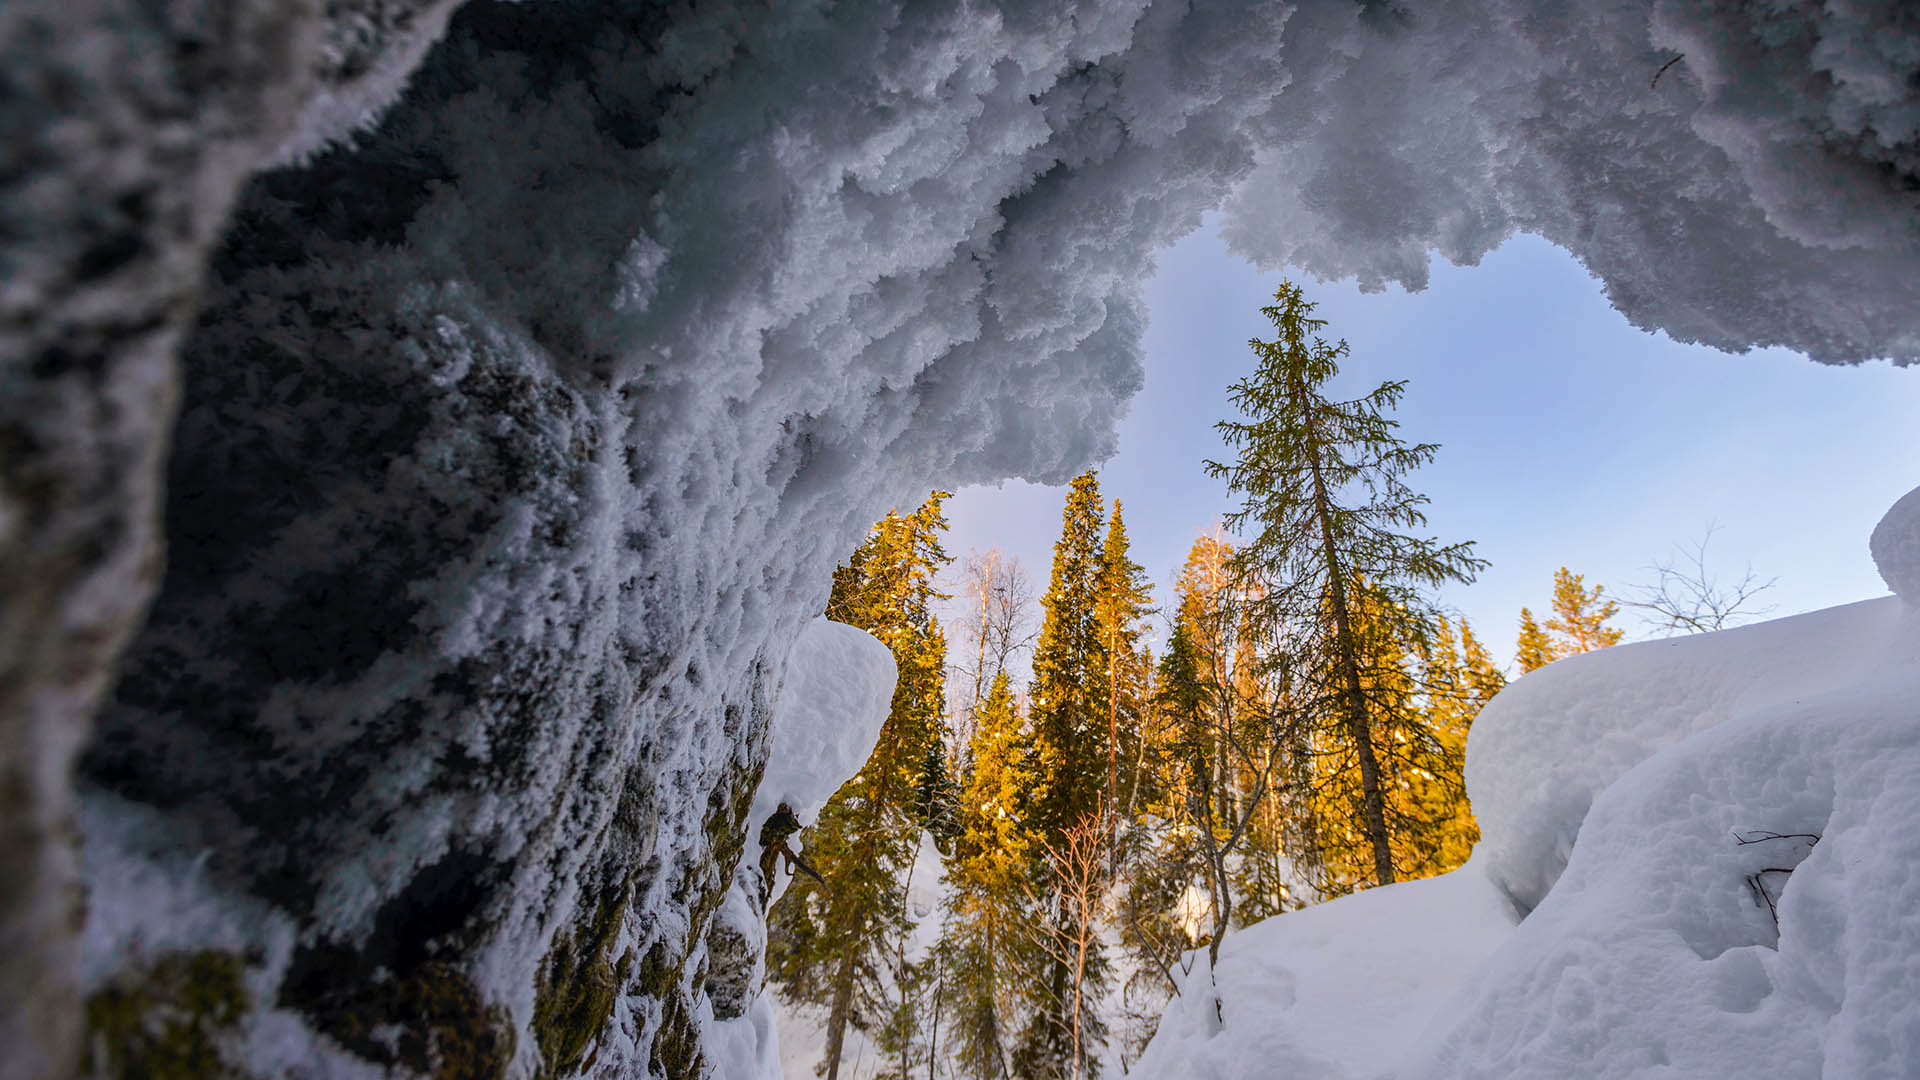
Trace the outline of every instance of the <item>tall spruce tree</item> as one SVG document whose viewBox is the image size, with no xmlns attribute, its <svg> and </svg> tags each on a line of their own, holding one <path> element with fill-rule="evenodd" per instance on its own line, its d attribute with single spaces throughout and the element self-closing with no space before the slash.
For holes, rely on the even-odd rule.
<svg viewBox="0 0 1920 1080">
<path fill-rule="evenodd" d="M 1102 813 L 1108 773 L 1108 650 L 1097 615 L 1103 559 L 1104 514 L 1097 479 L 1091 471 L 1070 482 L 1047 590 L 1042 600 L 1043 626 L 1035 651 L 1029 692 L 1035 783 L 1030 822 L 1040 850 L 1064 848 L 1069 832 Z M 1045 859 L 1035 865 L 1036 896 L 1051 899 L 1038 914 L 1046 961 L 1041 977 L 1034 982 L 1031 1018 L 1013 1058 L 1016 1073 L 1031 1080 L 1049 1080 L 1098 1071 L 1094 1048 L 1104 1037 L 1104 1025 L 1084 1007 L 1098 1000 L 1108 974 L 1106 959 L 1097 948 L 1081 973 L 1084 986 L 1070 986 L 1072 967 L 1063 959 L 1080 930 L 1078 909 L 1065 901 Z M 1075 1031 L 1080 1032 L 1080 1060 L 1072 1060 Z"/>
<path fill-rule="evenodd" d="M 926 763 L 941 744 L 944 721 L 945 640 L 931 607 L 940 598 L 935 579 L 948 560 L 939 540 L 946 523 L 940 506 L 949 493 L 935 491 L 921 508 L 906 516 L 891 511 L 835 576 L 828 616 L 871 633 L 892 650 L 898 674 L 890 710 L 868 762 L 826 804 L 815 823 L 800 834 L 809 858 L 826 882 L 797 877 L 769 914 L 768 974 L 785 1000 L 827 1003 L 827 1042 L 821 1070 L 831 1080 L 838 1077 L 847 1026 L 857 1026 L 907 1053 L 913 1039 L 899 1030 L 898 993 L 912 976 L 904 968 L 897 944 L 910 929 L 903 879 L 913 861 L 922 822 L 916 811 Z"/>
<path fill-rule="evenodd" d="M 1473 720 L 1498 687 L 1501 678 L 1463 618 L 1456 627 L 1452 621 L 1442 618 L 1421 667 L 1430 721 L 1440 749 L 1432 768 L 1417 771 L 1409 778 L 1408 793 L 1421 802 L 1439 808 L 1427 872 L 1443 873 L 1464 863 L 1480 835 L 1470 810 L 1464 786 L 1464 753 Z"/>
<path fill-rule="evenodd" d="M 1421 684 L 1421 654 L 1432 645 L 1413 635 L 1419 627 L 1397 616 L 1378 590 L 1358 580 L 1349 588 L 1350 620 L 1362 686 L 1370 708 L 1371 751 L 1378 764 L 1383 808 L 1394 871 L 1399 878 L 1427 877 L 1446 868 L 1442 857 L 1464 798 L 1460 776 L 1464 735 L 1454 745 L 1435 714 L 1433 693 Z M 1313 779 L 1308 807 L 1319 822 L 1316 845 L 1299 852 L 1308 878 L 1322 896 L 1341 895 L 1368 884 L 1375 868 L 1372 840 L 1361 827 L 1365 795 L 1356 759 L 1358 750 L 1342 724 L 1313 724 L 1308 772 Z M 1439 619 L 1431 629 L 1438 639 Z"/>
<path fill-rule="evenodd" d="M 1095 609 L 1095 633 L 1105 648 L 1107 663 L 1107 789 L 1103 795 L 1106 816 L 1116 834 L 1130 822 L 1141 780 L 1134 765 L 1138 757 L 1151 665 L 1140 643 L 1151 604 L 1151 589 L 1144 568 L 1131 558 L 1120 501 L 1115 498 L 1099 560 Z"/>
<path fill-rule="evenodd" d="M 1248 539 L 1235 558 L 1241 572 L 1264 583 L 1266 590 L 1250 608 L 1277 661 L 1286 663 L 1303 715 L 1327 738 L 1338 739 L 1357 779 L 1354 828 L 1366 838 L 1374 885 L 1397 880 L 1376 729 L 1394 721 L 1368 695 L 1379 651 L 1368 649 L 1356 588 L 1370 589 L 1381 637 L 1424 642 L 1437 615 L 1427 592 L 1451 581 L 1470 581 L 1486 563 L 1472 554 L 1471 543 L 1444 544 L 1409 533 L 1425 524 L 1425 498 L 1408 487 L 1403 477 L 1433 459 L 1437 445 L 1403 443 L 1386 412 L 1397 405 L 1406 383 L 1389 380 L 1358 400 L 1332 401 L 1324 390 L 1348 350 L 1345 341 L 1329 345 L 1318 334 L 1325 325 L 1297 286 L 1284 282 L 1263 312 L 1276 328 L 1274 341 L 1252 340 L 1257 370 L 1231 386 L 1230 398 L 1245 419 L 1217 424 L 1234 462 L 1206 462 L 1209 475 L 1224 479 L 1243 502 L 1225 521 Z"/>
</svg>

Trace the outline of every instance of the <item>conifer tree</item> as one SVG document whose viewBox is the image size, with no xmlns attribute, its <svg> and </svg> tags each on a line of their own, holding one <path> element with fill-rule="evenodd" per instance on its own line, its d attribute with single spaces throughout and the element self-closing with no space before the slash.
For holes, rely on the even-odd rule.
<svg viewBox="0 0 1920 1080">
<path fill-rule="evenodd" d="M 1478 670 L 1470 649 L 1485 657 L 1464 619 L 1459 624 L 1457 635 L 1453 622 L 1443 617 L 1422 663 L 1424 691 L 1428 701 L 1428 718 L 1439 747 L 1431 768 L 1416 769 L 1408 780 L 1407 793 L 1415 801 L 1436 809 L 1427 873 L 1442 873 L 1463 864 L 1480 836 L 1467 801 L 1464 782 L 1465 748 L 1473 720 L 1485 702 L 1481 695 L 1489 672 Z"/>
<path fill-rule="evenodd" d="M 868 762 L 832 797 L 800 839 L 826 884 L 799 877 L 769 913 L 768 973 L 785 1000 L 827 1003 L 827 1054 L 821 1068 L 829 1080 L 838 1077 L 847 1026 L 853 1025 L 902 1048 L 911 1046 L 911 1035 L 897 1030 L 898 993 L 911 977 L 895 944 L 909 931 L 903 878 L 914 859 L 921 824 L 914 807 L 930 751 L 940 747 L 944 723 L 945 642 L 931 604 L 942 597 L 934 580 L 947 559 L 938 536 L 947 526 L 941 508 L 946 492 L 934 492 L 923 506 L 908 516 L 890 512 L 835 576 L 828 616 L 867 631 L 891 648 L 898 674 L 892 705 Z"/>
<path fill-rule="evenodd" d="M 1144 568 L 1131 559 L 1120 500 L 1115 499 L 1099 560 L 1095 609 L 1095 633 L 1105 649 L 1107 664 L 1107 788 L 1103 798 L 1111 829 L 1124 829 L 1132 814 L 1140 782 L 1131 763 L 1136 759 L 1145 708 L 1149 665 L 1139 644 L 1152 595 Z"/>
<path fill-rule="evenodd" d="M 1370 852 L 1374 885 L 1397 880 L 1376 730 L 1396 721 L 1368 696 L 1369 664 L 1380 651 L 1366 647 L 1357 588 L 1369 589 L 1382 640 L 1426 640 L 1436 614 L 1426 591 L 1454 581 L 1469 581 L 1486 563 L 1472 554 L 1471 543 L 1444 544 L 1408 533 L 1423 526 L 1425 497 L 1408 488 L 1403 477 L 1435 455 L 1434 444 L 1407 445 L 1395 434 L 1398 424 L 1386 415 L 1404 393 L 1405 382 L 1389 380 L 1358 400 L 1335 401 L 1326 396 L 1325 385 L 1348 350 L 1345 341 L 1330 346 L 1318 335 L 1324 325 L 1298 287 L 1284 282 L 1264 312 L 1278 332 L 1275 340 L 1249 342 L 1258 360 L 1255 373 L 1234 383 L 1229 396 L 1245 419 L 1217 424 L 1235 462 L 1206 462 L 1209 475 L 1224 478 L 1243 503 L 1225 519 L 1230 527 L 1250 537 L 1237 554 L 1236 567 L 1268 588 L 1251 610 L 1276 660 L 1288 664 L 1303 716 L 1312 719 L 1322 743 L 1337 740 L 1356 778 L 1353 824 Z"/>
<path fill-rule="evenodd" d="M 1553 641 L 1538 624 L 1529 608 L 1523 607 L 1521 611 L 1519 632 L 1516 647 L 1515 660 L 1522 674 L 1529 673 L 1559 658 Z"/>
<path fill-rule="evenodd" d="M 1618 603 L 1604 595 L 1604 586 L 1598 585 L 1586 590 L 1583 577 L 1563 567 L 1556 571 L 1554 579 L 1553 610 L 1555 617 L 1546 624 L 1546 629 L 1555 635 L 1556 656 L 1566 656 L 1618 645 L 1624 635 L 1622 630 L 1605 624 L 1618 613 Z"/>
<path fill-rule="evenodd" d="M 1110 698 L 1108 651 L 1098 618 L 1105 524 L 1097 478 L 1089 471 L 1070 482 L 1047 590 L 1042 600 L 1043 624 L 1034 655 L 1030 702 L 1035 782 L 1030 823 L 1040 850 L 1065 848 L 1068 833 L 1102 814 L 1110 759 L 1107 743 Z M 1107 976 L 1107 961 L 1097 946 L 1081 968 L 1082 986 L 1069 986 L 1074 971 L 1064 958 L 1081 930 L 1079 909 L 1065 902 L 1043 859 L 1035 868 L 1035 895 L 1054 898 L 1039 914 L 1042 951 L 1048 955 L 1043 975 L 1033 983 L 1033 1011 L 1014 1058 L 1015 1071 L 1034 1080 L 1051 1080 L 1098 1069 L 1092 1048 L 1102 1043 L 1105 1028 L 1097 1016 L 1083 1015 L 1074 1004 L 1098 1000 Z M 1081 1058 L 1072 1061 L 1077 1030 Z"/>
<path fill-rule="evenodd" d="M 1506 686 L 1506 679 L 1483 644 L 1476 638 L 1467 622 L 1462 618 L 1460 625 L 1463 664 L 1462 671 L 1464 685 L 1473 703 L 1475 715 Z"/>
<path fill-rule="evenodd" d="M 971 747 L 972 770 L 960 795 L 957 817 L 959 829 L 948 871 L 949 889 L 942 941 L 949 956 L 954 1001 L 952 1027 L 956 1061 L 964 1075 L 980 1080 L 1004 1080 L 1012 1044 L 1019 1031 L 1024 1002 L 1022 983 L 1035 974 L 1031 935 L 1025 929 L 1032 916 L 1025 899 L 1032 877 L 1034 843 L 1027 824 L 1032 783 L 1030 746 L 1004 670 L 995 677 L 983 701 Z"/>
<path fill-rule="evenodd" d="M 1372 711 L 1372 751 L 1378 764 L 1392 863 L 1399 878 L 1419 878 L 1450 868 L 1444 856 L 1452 847 L 1464 859 L 1464 850 L 1453 835 L 1456 820 L 1464 807 L 1461 752 L 1464 748 L 1464 724 L 1452 739 L 1442 726 L 1448 718 L 1436 714 L 1433 690 L 1421 684 L 1421 653 L 1441 639 L 1440 619 L 1434 618 L 1431 639 L 1422 643 L 1373 586 L 1356 580 L 1348 592 L 1352 627 L 1363 689 Z M 1310 810 L 1318 820 L 1317 845 L 1300 852 L 1310 881 L 1322 896 L 1342 895 L 1368 883 L 1373 855 L 1371 840 L 1357 825 L 1364 796 L 1354 747 L 1339 725 L 1315 725 L 1308 772 L 1313 778 Z M 1426 675 L 1446 679 L 1441 675 L 1428 663 Z"/>
<path fill-rule="evenodd" d="M 1035 651 L 1029 694 L 1036 763 L 1036 823 L 1049 839 L 1057 839 L 1086 816 L 1099 810 L 1107 772 L 1108 654 L 1098 615 L 1103 559 L 1104 516 L 1096 475 L 1090 471 L 1072 480 L 1063 510 L 1061 535 L 1055 546 L 1049 586 L 1042 599 L 1043 626 Z"/>
</svg>

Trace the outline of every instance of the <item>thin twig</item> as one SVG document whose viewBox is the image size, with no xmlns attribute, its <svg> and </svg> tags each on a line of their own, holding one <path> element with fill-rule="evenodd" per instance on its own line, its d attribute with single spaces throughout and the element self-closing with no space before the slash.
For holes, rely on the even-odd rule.
<svg viewBox="0 0 1920 1080">
<path fill-rule="evenodd" d="M 1657 88 L 1657 83 L 1659 79 L 1665 72 L 1683 59 L 1685 54 L 1681 53 L 1668 61 L 1655 73 L 1650 84 L 1650 90 Z"/>
</svg>

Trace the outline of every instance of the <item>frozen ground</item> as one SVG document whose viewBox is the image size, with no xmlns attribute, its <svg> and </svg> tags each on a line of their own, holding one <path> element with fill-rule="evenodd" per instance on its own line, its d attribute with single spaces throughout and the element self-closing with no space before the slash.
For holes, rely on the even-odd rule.
<svg viewBox="0 0 1920 1080">
<path fill-rule="evenodd" d="M 1920 595 L 1910 568 L 1916 494 L 1907 495 L 1875 531 L 1873 549 L 1896 595 L 1708 635 L 1624 646 L 1555 663 L 1515 683 L 1481 714 L 1469 745 L 1468 783 L 1485 835 L 1466 867 L 1437 879 L 1385 888 L 1269 920 L 1227 940 L 1215 982 L 1202 969 L 1191 976 L 1135 1072 L 1146 1077 L 1492 1078 L 1497 1077 L 1905 1077 L 1920 1069 L 1920 771 Z"/>
</svg>

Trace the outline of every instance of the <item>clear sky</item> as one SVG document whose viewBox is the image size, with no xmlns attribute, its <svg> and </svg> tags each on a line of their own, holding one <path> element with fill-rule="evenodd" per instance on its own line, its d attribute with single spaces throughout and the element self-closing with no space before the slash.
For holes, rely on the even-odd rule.
<svg viewBox="0 0 1920 1080">
<path fill-rule="evenodd" d="M 1410 381 L 1397 416 L 1406 441 L 1441 443 L 1438 459 L 1410 479 L 1429 498 L 1429 531 L 1443 541 L 1472 539 L 1491 564 L 1474 585 L 1451 588 L 1443 595 L 1502 661 L 1510 659 L 1519 608 L 1547 609 L 1553 571 L 1563 564 L 1616 594 L 1653 577 L 1649 566 L 1716 524 L 1709 563 L 1736 579 L 1747 566 L 1779 581 L 1763 598 L 1779 616 L 1886 594 L 1867 552 L 1867 536 L 1886 508 L 1920 481 L 1920 368 L 1823 366 L 1778 348 L 1734 355 L 1637 330 L 1607 304 L 1601 286 L 1569 254 L 1535 237 L 1521 235 L 1472 268 L 1436 262 L 1428 290 L 1364 295 L 1352 284 L 1302 281 L 1330 340 L 1346 338 L 1352 350 L 1332 391 L 1350 398 L 1389 378 Z M 1259 311 L 1280 279 L 1229 255 L 1210 224 L 1162 254 L 1150 285 L 1145 386 L 1119 430 L 1119 451 L 1099 472 L 1104 496 L 1121 499 L 1133 548 L 1164 599 L 1192 541 L 1231 505 L 1223 484 L 1205 478 L 1200 462 L 1224 453 L 1212 424 L 1231 414 L 1225 388 L 1253 367 L 1247 340 L 1274 336 Z M 999 546 L 1017 556 L 1043 589 L 1065 489 L 1011 482 L 962 490 L 948 504 L 950 555 Z M 1616 622 L 1633 638 L 1647 635 L 1638 618 L 1627 609 Z"/>
</svg>

